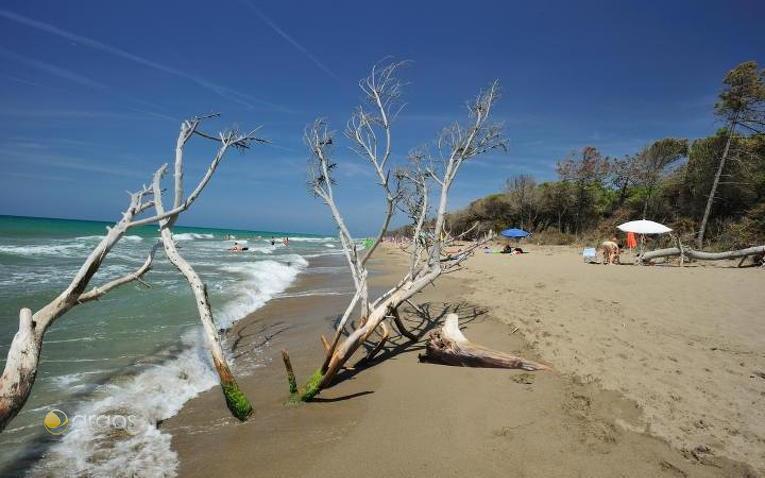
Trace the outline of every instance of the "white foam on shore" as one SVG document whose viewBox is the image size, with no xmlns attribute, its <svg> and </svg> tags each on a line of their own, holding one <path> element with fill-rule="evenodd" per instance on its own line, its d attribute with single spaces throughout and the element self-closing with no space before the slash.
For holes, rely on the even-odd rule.
<svg viewBox="0 0 765 478">
<path fill-rule="evenodd" d="M 303 291 L 279 294 L 278 297 L 283 298 L 295 298 L 299 297 L 322 296 L 352 295 L 354 293 L 350 289 L 344 290 L 322 288 L 320 289 L 311 289 Z"/>
<path fill-rule="evenodd" d="M 313 258 L 332 255 L 340 255 L 344 254 L 344 250 L 339 250 L 335 249 L 330 251 L 318 253 L 308 254 L 304 254 L 303 257 L 308 259 Z M 360 247 L 358 250 L 362 250 Z"/>
<path fill-rule="evenodd" d="M 99 386 L 104 395 L 101 399 L 87 402 L 79 409 L 69 414 L 72 425 L 60 441 L 50 449 L 43 460 L 30 471 L 29 476 L 88 476 L 97 477 L 138 476 L 175 476 L 178 463 L 177 454 L 171 449 L 171 436 L 157 429 L 157 422 L 171 417 L 179 412 L 185 402 L 218 383 L 198 329 L 186 334 L 183 338 L 185 349 L 180 355 L 169 361 L 146 369 L 137 376 L 126 381 Z M 83 420 L 71 420 L 74 415 L 95 416 L 120 416 L 130 418 L 130 434 L 112 427 L 89 424 Z"/>
<path fill-rule="evenodd" d="M 82 421 L 75 421 L 63 437 L 29 473 L 30 476 L 88 476 L 99 477 L 128 476 L 173 476 L 177 475 L 178 457 L 171 447 L 171 435 L 157 428 L 157 423 L 177 414 L 186 402 L 206 390 L 217 385 L 218 381 L 210 360 L 200 326 L 195 328 L 182 336 L 183 350 L 178 356 L 157 364 L 150 365 L 135 376 L 95 386 L 97 399 L 87 401 L 77 410 L 65 410 L 71 417 L 75 415 L 116 415 L 134 417 L 130 434 L 107 427 L 95 427 Z M 223 265 L 219 268 L 230 277 L 237 278 L 231 291 L 233 300 L 214 312 L 218 325 L 226 329 L 286 290 L 309 262 L 298 254 L 289 254 L 272 259 Z M 65 387 L 84 382 L 84 373 L 60 376 L 56 380 L 56 385 Z M 103 371 L 86 372 L 96 374 Z"/>
<path fill-rule="evenodd" d="M 242 276 L 246 279 L 237 283 L 235 294 L 240 297 L 240 300 L 227 304 L 220 313 L 216 314 L 216 320 L 220 327 L 228 328 L 236 321 L 261 307 L 276 295 L 284 291 L 294 280 L 301 270 L 307 266 L 307 261 L 298 255 L 288 255 L 281 258 L 283 262 L 274 260 L 264 260 L 223 266 L 222 269 L 228 273 Z"/>
</svg>

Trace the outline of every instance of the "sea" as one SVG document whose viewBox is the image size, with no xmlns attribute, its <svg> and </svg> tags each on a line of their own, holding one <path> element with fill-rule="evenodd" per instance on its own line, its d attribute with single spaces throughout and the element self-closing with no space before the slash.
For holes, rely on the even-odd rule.
<svg viewBox="0 0 765 478">
<path fill-rule="evenodd" d="M 184 278 L 170 265 L 160 249 L 152 270 L 143 278 L 150 288 L 136 282 L 122 286 L 97 301 L 80 305 L 58 319 L 46 333 L 36 383 L 25 407 L 0 436 L 0 476 L 173 476 L 178 463 L 170 444 L 172 438 L 156 425 L 179 412 L 185 402 L 218 383 L 206 350 L 192 294 Z M 220 328 L 227 328 L 273 299 L 282 296 L 299 275 L 307 272 L 316 258 L 343 254 L 335 237 L 275 231 L 221 229 L 175 226 L 174 235 L 181 252 L 207 284 L 215 320 Z M 109 223 L 77 220 L 0 216 L 0 368 L 4 367 L 9 346 L 18 327 L 18 311 L 27 306 L 34 311 L 53 299 L 65 288 L 91 250 L 103 236 Z M 109 255 L 91 283 L 96 286 L 138 268 L 159 236 L 155 225 L 131 229 Z M 256 351 L 232 362 L 236 375 L 246 375 L 265 365 L 260 352 Z M 51 410 L 60 410 L 69 420 L 65 432 L 57 436 L 44 426 L 44 419 Z M 240 253 L 227 252 L 235 240 L 249 249 Z M 110 417 L 94 427 L 93 417 Z M 121 425 L 129 418 L 129 430 Z"/>
</svg>

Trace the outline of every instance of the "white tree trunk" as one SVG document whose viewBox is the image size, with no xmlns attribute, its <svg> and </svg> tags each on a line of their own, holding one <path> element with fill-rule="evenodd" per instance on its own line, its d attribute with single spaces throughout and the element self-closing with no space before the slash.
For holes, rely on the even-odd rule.
<svg viewBox="0 0 765 478">
<path fill-rule="evenodd" d="M 35 381 L 44 335 L 49 327 L 60 317 L 72 308 L 81 303 L 97 299 L 120 285 L 137 280 L 150 269 L 155 248 L 150 254 L 148 259 L 137 271 L 86 292 L 85 290 L 107 255 L 117 242 L 124 236 L 134 216 L 141 208 L 141 192 L 131 196 L 131 203 L 120 221 L 112 227 L 87 258 L 67 288 L 52 301 L 33 314 L 29 308 L 21 308 L 19 328 L 11 343 L 3 373 L 0 379 L 0 432 L 16 416 L 28 399 Z"/>
<path fill-rule="evenodd" d="M 35 381 L 43 334 L 34 326 L 31 309 L 23 308 L 20 312 L 20 320 L 19 329 L 14 338 L 8 353 L 6 366 L 0 382 L 0 432 L 18 414 L 28 398 Z"/>
<path fill-rule="evenodd" d="M 208 115 L 183 122 L 177 143 L 175 170 L 175 201 L 170 212 L 161 209 L 161 193 L 158 183 L 151 188 L 143 187 L 140 191 L 130 195 L 130 203 L 119 221 L 112 227 L 107 227 L 107 233 L 86 259 L 66 289 L 53 300 L 34 313 L 25 308 L 20 311 L 19 329 L 12 341 L 0 381 L 0 433 L 19 412 L 28 399 L 35 381 L 44 335 L 48 328 L 60 317 L 77 305 L 97 299 L 119 286 L 135 281 L 142 282 L 141 277 L 150 270 L 157 246 L 152 249 L 146 261 L 134 272 L 87 291 L 90 282 L 111 250 L 131 227 L 161 222 L 171 228 L 177 218 L 191 206 L 207 185 L 229 147 L 248 148 L 252 142 L 264 142 L 254 136 L 255 130 L 243 136 L 233 131 L 221 133 L 217 138 L 196 130 L 202 119 L 218 115 Z M 195 134 L 216 141 L 222 144 L 203 177 L 189 196 L 183 201 L 182 170 L 183 145 Z M 235 415 L 241 417 L 249 413 L 243 403 L 250 407 L 233 380 L 223 379 L 228 370 L 227 365 L 221 375 L 230 409 L 232 401 L 239 408 Z M 152 207 L 157 208 L 158 214 L 140 219 L 135 217 Z M 154 175 L 155 183 L 164 173 L 168 165 L 163 165 Z M 222 353 L 214 353 L 214 356 L 222 357 Z M 153 200 L 147 200 L 147 196 L 154 196 Z M 214 359 L 216 364 L 222 360 Z"/>
<path fill-rule="evenodd" d="M 483 91 L 469 107 L 470 123 L 466 126 L 457 124 L 445 129 L 437 143 L 439 149 L 448 147 L 448 152 L 442 154 L 443 168 L 433 168 L 431 160 L 426 160 L 428 166 L 421 168 L 423 156 L 416 160 L 418 179 L 414 179 L 418 192 L 427 196 L 426 182 L 429 177 L 441 186 L 435 225 L 430 241 L 419 248 L 420 237 L 415 237 L 407 274 L 395 287 L 370 303 L 368 293 L 366 264 L 387 231 L 395 206 L 402 194 L 399 181 L 394 194 L 389 185 L 390 172 L 385 166 L 391 151 L 389 110 L 399 97 L 402 84 L 392 76 L 397 66 L 385 67 L 379 76 L 374 68 L 371 76 L 361 82 L 362 91 L 372 98 L 379 111 L 379 116 L 367 113 L 361 106 L 349 121 L 346 136 L 355 142 L 354 149 L 370 161 L 386 194 L 387 207 L 380 231 L 366 255 L 360 261 L 340 213 L 332 198 L 332 171 L 336 165 L 329 158 L 330 145 L 334 142 L 325 122 L 319 119 L 306 130 L 305 140 L 312 154 L 312 162 L 309 168 L 310 184 L 315 194 L 328 205 L 340 232 L 339 236 L 350 267 L 356 289 L 356 295 L 346 311 L 332 343 L 328 347 L 323 366 L 317 369 L 302 388 L 290 387 L 292 400 L 309 400 L 330 385 L 339 371 L 355 353 L 392 313 L 395 321 L 398 307 L 446 271 L 451 271 L 470 255 L 474 248 L 468 248 L 454 256 L 442 257 L 443 245 L 454 240 L 445 229 L 445 224 L 449 190 L 462 163 L 492 149 L 505 148 L 505 139 L 500 126 L 488 124 L 487 119 L 498 96 L 498 85 L 495 81 L 487 91 Z M 357 328 L 350 333 L 343 342 L 339 342 L 345 321 L 355 306 L 355 301 L 360 301 L 360 315 Z M 417 236 L 427 216 L 427 197 L 412 204 L 424 204 L 423 210 L 415 215 Z M 385 152 L 380 160 L 377 154 L 376 126 L 381 126 L 385 133 Z M 285 350 L 285 361 L 288 377 L 292 376 L 288 357 Z M 396 180 L 413 177 L 406 173 L 396 172 Z M 379 344 L 369 355 L 373 355 L 383 346 Z M 388 332 L 385 327 L 381 336 L 386 340 Z"/>
<path fill-rule="evenodd" d="M 244 421 L 254 412 L 249 401 L 241 391 L 227 363 L 220 341 L 217 328 L 214 321 L 206 287 L 196 272 L 191 266 L 178 252 L 170 230 L 163 227 L 160 232 L 165 252 L 169 260 L 184 276 L 192 289 L 200 319 L 202 323 L 208 347 L 210 351 L 214 366 L 219 376 L 222 389 L 228 408 L 239 420 Z"/>
</svg>

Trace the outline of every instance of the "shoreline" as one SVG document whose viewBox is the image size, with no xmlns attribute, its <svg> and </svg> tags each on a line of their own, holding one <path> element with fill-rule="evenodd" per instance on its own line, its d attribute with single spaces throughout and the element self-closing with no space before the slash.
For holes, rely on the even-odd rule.
<svg viewBox="0 0 765 478">
<path fill-rule="evenodd" d="M 147 280 L 154 288 L 123 287 L 111 293 L 108 300 L 80 308 L 60 322 L 47 334 L 35 387 L 24 409 L 2 435 L 0 474 L 11 476 L 47 476 L 51 474 L 119 475 L 172 474 L 177 466 L 169 435 L 158 430 L 157 424 L 176 414 L 187 400 L 218 384 L 186 280 L 166 261 L 159 259 Z M 343 263 L 330 257 L 337 254 L 335 240 L 324 237 L 297 237 L 290 247 L 268 245 L 268 239 L 248 238 L 251 254 L 232 254 L 226 251 L 231 240 L 195 229 L 175 236 L 208 285 L 217 325 L 223 328 L 282 293 L 302 275 L 308 255 L 314 263 L 328 262 L 328 273 L 338 274 Z M 101 239 L 91 224 L 75 221 L 57 233 L 46 233 L 47 223 L 29 219 L 29 233 L 5 237 L 2 247 L 5 271 L 4 305 L 21 297 L 27 305 L 48 300 L 68 283 L 70 271 L 80 263 L 82 255 Z M 145 237 L 130 235 L 115 249 L 114 258 L 100 271 L 97 283 L 104 283 L 143 262 L 145 249 L 150 243 Z M 44 415 L 55 408 L 70 418 L 66 433 L 52 435 L 42 425 Z M 130 423 L 129 433 L 116 433 L 109 427 L 91 425 L 92 421 L 77 417 L 119 416 Z M 244 376 L 262 365 L 254 348 L 237 360 L 235 374 Z M 3 334 L 14 334 L 19 320 L 15 316 L 1 322 Z M 25 303 L 6 308 L 14 312 Z M 40 244 L 49 235 L 48 248 Z M 31 278 L 36 286 L 25 289 Z M 307 294 L 328 292 L 308 289 Z"/>
<path fill-rule="evenodd" d="M 612 476 L 617 472 L 627 476 L 758 476 L 748 465 L 728 459 L 711 443 L 711 453 L 670 445 L 665 435 L 658 439 L 654 422 L 664 423 L 650 403 L 634 400 L 634 389 L 613 387 L 607 372 L 597 376 L 586 367 L 580 370 L 546 327 L 547 317 L 561 312 L 538 306 L 549 304 L 548 288 L 562 280 L 557 296 L 579 274 L 584 282 L 593 266 L 584 265 L 569 249 L 531 246 L 532 254 L 515 257 L 479 254 L 468 261 L 464 270 L 442 278 L 415 301 L 429 304 L 434 316 L 457 304 L 466 336 L 477 343 L 552 363 L 557 372 L 529 374 L 521 371 L 467 369 L 417 363 L 417 347 L 396 338 L 390 352 L 384 352 L 370 367 L 327 390 L 313 403 L 289 407 L 283 405 L 288 395 L 279 349 L 289 347 L 298 381 L 304 380 L 323 356 L 318 334 L 330 331 L 329 321 L 346 305 L 347 295 L 278 298 L 236 324 L 233 333 L 256 341 L 268 336 L 265 365 L 239 382 L 253 401 L 256 415 L 243 425 L 228 416 L 217 388 L 189 401 L 179 414 L 163 423 L 161 428 L 173 435 L 172 445 L 180 457 L 179 476 L 241 475 L 256 476 L 303 476 L 353 476 L 362 471 L 368 476 L 426 476 L 464 474 L 479 476 L 505 476 L 511 470 L 525 476 Z M 374 266 L 377 286 L 392 283 L 403 256 L 397 250 L 382 248 Z M 542 276 L 553 273 L 544 268 L 565 260 L 574 278 L 565 276 L 533 281 L 534 270 L 542 267 Z M 502 279 L 506 271 L 521 273 L 521 277 Z M 569 296 L 559 304 L 563 308 L 573 305 Z M 304 287 L 299 277 L 293 287 Z M 406 312 L 405 317 L 412 325 L 413 316 Z M 608 267 L 601 274 L 619 269 Z M 632 274 L 626 270 L 612 275 Z"/>
</svg>

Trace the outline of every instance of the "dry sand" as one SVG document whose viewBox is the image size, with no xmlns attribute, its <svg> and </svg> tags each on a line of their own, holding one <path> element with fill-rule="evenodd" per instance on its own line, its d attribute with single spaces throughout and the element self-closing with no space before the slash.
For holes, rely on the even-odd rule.
<svg viewBox="0 0 765 478">
<path fill-rule="evenodd" d="M 469 260 L 464 270 L 444 278 L 416 299 L 430 310 L 429 321 L 406 313 L 410 325 L 425 331 L 447 312 L 457 309 L 466 335 L 475 342 L 549 362 L 557 372 L 530 374 L 519 371 L 472 369 L 418 363 L 419 344 L 409 344 L 399 336 L 373 364 L 345 374 L 341 383 L 323 392 L 316 403 L 286 407 L 287 388 L 278 351 L 289 348 L 300 381 L 321 363 L 322 348 L 318 339 L 349 298 L 344 296 L 300 297 L 274 300 L 236 326 L 237 350 L 242 354 L 261 344 L 269 364 L 239 381 L 257 409 L 254 419 L 242 425 L 229 417 L 219 391 L 212 390 L 191 401 L 180 414 L 162 425 L 171 432 L 181 463 L 180 476 L 346 477 L 438 476 L 601 477 L 626 476 L 755 476 L 765 472 L 764 409 L 765 379 L 756 373 L 765 372 L 765 325 L 758 310 L 764 281 L 762 271 L 696 267 L 685 268 L 584 265 L 575 250 L 563 248 L 531 248 L 532 253 L 520 256 L 481 254 Z M 394 282 L 402 259 L 396 251 L 383 250 L 376 267 L 384 272 L 373 279 L 380 287 Z M 298 281 L 298 289 L 329 278 L 314 274 Z"/>
<path fill-rule="evenodd" d="M 714 453 L 753 464 L 761 472 L 765 471 L 765 315 L 762 305 L 765 276 L 760 268 L 735 268 L 732 262 L 713 267 L 700 265 L 687 267 L 661 266 L 652 267 L 584 265 L 574 249 L 549 247 L 532 249 L 532 254 L 508 257 L 486 254 L 477 255 L 463 275 L 481 280 L 483 287 L 469 299 L 489 307 L 505 322 L 519 327 L 540 354 L 560 371 L 575 374 L 636 401 L 643 410 L 645 429 L 684 450 L 708 446 Z"/>
</svg>

